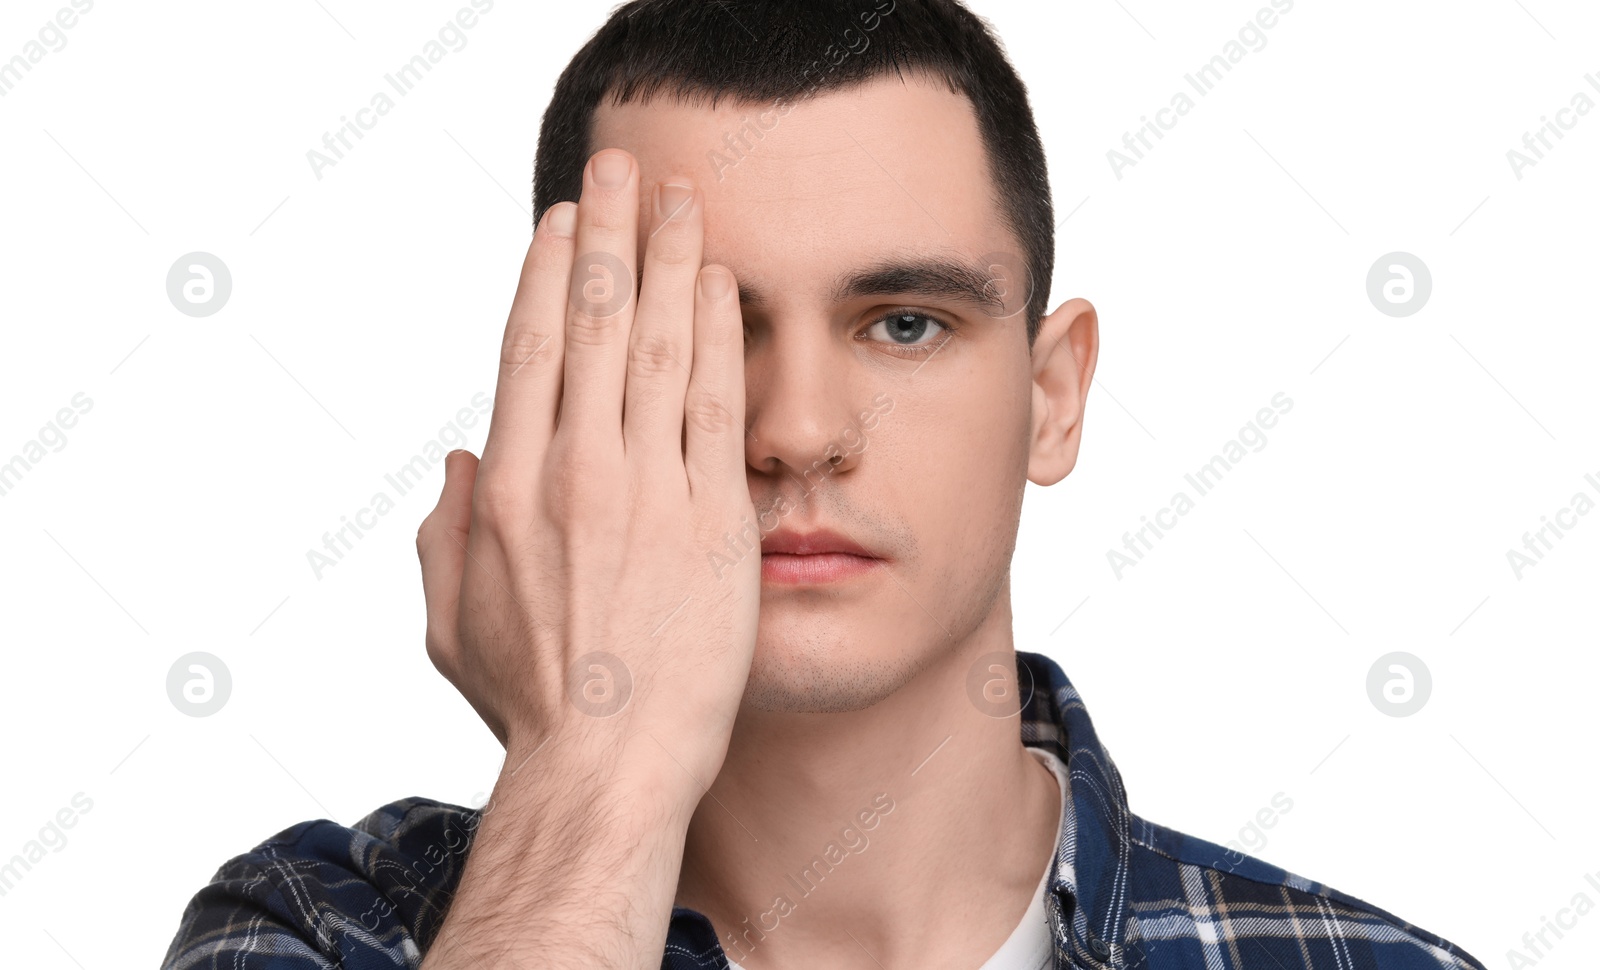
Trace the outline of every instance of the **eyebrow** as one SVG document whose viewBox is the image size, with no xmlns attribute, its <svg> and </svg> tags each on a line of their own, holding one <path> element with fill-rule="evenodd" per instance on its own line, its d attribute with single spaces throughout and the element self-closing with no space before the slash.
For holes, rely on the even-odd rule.
<svg viewBox="0 0 1600 970">
<path fill-rule="evenodd" d="M 951 298 L 997 313 L 1005 313 L 1004 299 L 996 285 L 994 277 L 976 265 L 948 259 L 927 258 L 908 260 L 887 260 L 863 269 L 844 274 L 835 281 L 830 297 L 833 302 L 841 303 L 854 298 L 892 293 L 931 297 Z M 740 281 L 739 292 L 741 304 L 752 310 L 770 307 L 770 298 L 760 284 Z"/>
</svg>

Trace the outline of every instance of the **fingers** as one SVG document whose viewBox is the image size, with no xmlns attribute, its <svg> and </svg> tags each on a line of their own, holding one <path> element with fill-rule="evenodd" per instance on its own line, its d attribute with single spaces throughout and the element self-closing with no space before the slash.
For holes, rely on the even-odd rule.
<svg viewBox="0 0 1600 970">
<path fill-rule="evenodd" d="M 457 648 L 456 636 L 462 580 L 467 561 L 467 541 L 470 527 L 472 495 L 479 462 L 469 451 L 455 451 L 446 456 L 445 482 L 437 505 L 419 527 L 416 544 L 421 567 L 427 619 L 426 641 L 430 658 L 440 670 L 450 676 L 449 668 Z"/>
<path fill-rule="evenodd" d="M 531 489 L 532 476 L 552 438 L 561 389 L 567 287 L 572 265 L 577 205 L 563 201 L 548 208 L 527 252 L 504 335 L 494 408 L 483 457 L 486 478 Z"/>
<path fill-rule="evenodd" d="M 695 307 L 693 364 L 684 406 L 685 460 L 691 494 L 717 494 L 717 490 L 738 489 L 734 494 L 746 494 L 743 325 L 735 280 L 727 268 L 714 265 L 700 270 Z"/>
<path fill-rule="evenodd" d="M 702 257 L 703 235 L 703 200 L 689 179 L 676 176 L 655 187 L 652 203 L 654 219 L 647 244 L 637 313 L 632 324 L 623 405 L 623 436 L 626 453 L 647 468 L 675 468 L 682 475 L 682 433 L 685 395 L 688 387 L 693 354 L 696 284 Z"/>
<path fill-rule="evenodd" d="M 622 448 L 620 430 L 628 343 L 635 307 L 634 283 L 637 276 L 638 170 L 631 155 L 617 149 L 598 152 L 585 167 L 583 193 L 578 207 L 574 262 L 569 287 L 563 389 L 559 417 L 560 432 L 570 446 L 620 455 Z"/>
</svg>

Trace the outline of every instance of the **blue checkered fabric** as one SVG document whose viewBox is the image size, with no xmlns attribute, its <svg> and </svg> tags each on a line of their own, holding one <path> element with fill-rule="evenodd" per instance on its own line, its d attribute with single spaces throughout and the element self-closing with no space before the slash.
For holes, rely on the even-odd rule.
<svg viewBox="0 0 1600 970">
<path fill-rule="evenodd" d="M 1056 946 L 1055 967 L 1094 970 L 1486 970 L 1481 963 L 1448 941 L 1361 900 L 1230 849 L 1149 822 L 1130 813 L 1120 774 L 1102 747 L 1079 695 L 1058 665 L 1042 655 L 1017 652 L 1019 684 L 1032 685 L 1021 718 L 1021 741 L 1053 751 L 1068 767 L 1069 791 L 1045 903 Z M 480 816 L 477 811 L 419 797 L 387 804 L 349 828 L 328 820 L 301 822 L 226 863 L 189 903 L 163 965 L 166 970 L 385 970 L 417 967 L 445 917 Z M 710 922 L 695 910 L 674 909 L 661 966 L 667 970 L 727 970 L 727 959 Z"/>
</svg>

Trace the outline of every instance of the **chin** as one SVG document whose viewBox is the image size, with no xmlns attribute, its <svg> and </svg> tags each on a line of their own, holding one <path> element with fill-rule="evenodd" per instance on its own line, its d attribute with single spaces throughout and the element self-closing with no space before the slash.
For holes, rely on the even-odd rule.
<svg viewBox="0 0 1600 970">
<path fill-rule="evenodd" d="M 841 713 L 866 709 L 889 697 L 913 679 L 934 658 L 925 650 L 917 651 L 914 644 L 899 642 L 889 632 L 879 635 L 857 626 L 849 636 L 814 613 L 796 623 L 773 630 L 764 615 L 758 631 L 757 641 L 743 703 L 757 710 L 787 713 Z"/>
</svg>

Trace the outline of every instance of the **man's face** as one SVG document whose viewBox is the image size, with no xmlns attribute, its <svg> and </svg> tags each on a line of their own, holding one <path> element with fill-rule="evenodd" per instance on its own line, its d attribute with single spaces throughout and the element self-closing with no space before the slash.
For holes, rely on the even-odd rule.
<svg viewBox="0 0 1600 970">
<path fill-rule="evenodd" d="M 972 109 L 966 99 L 920 79 L 887 78 L 791 105 L 720 103 L 716 110 L 666 98 L 599 109 L 589 151 L 615 146 L 631 152 L 641 165 L 641 258 L 650 228 L 650 188 L 686 175 L 705 193 L 705 262 L 727 265 L 739 281 L 746 329 L 747 480 L 767 549 L 785 536 L 831 529 L 882 560 L 825 582 L 799 581 L 764 563 L 758 636 L 745 703 L 769 711 L 838 711 L 864 708 L 896 691 L 923 668 L 955 651 L 1003 600 L 1028 467 L 1032 386 L 1025 317 L 1026 283 L 994 265 L 1021 267 L 1021 246 L 1004 224 Z M 875 281 L 867 293 L 839 294 L 840 281 L 874 270 L 935 262 L 963 265 L 989 284 L 990 305 L 957 293 L 931 292 L 911 276 Z M 719 557 L 738 558 L 738 548 L 707 549 L 707 570 Z"/>
</svg>

